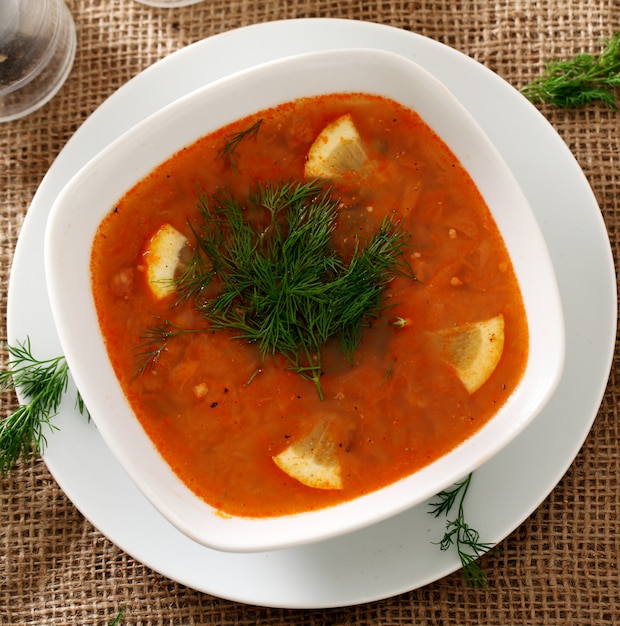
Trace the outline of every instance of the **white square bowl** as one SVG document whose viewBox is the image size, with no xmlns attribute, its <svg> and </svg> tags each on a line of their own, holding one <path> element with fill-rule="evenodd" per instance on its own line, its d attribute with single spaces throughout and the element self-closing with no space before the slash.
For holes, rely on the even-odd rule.
<svg viewBox="0 0 620 626">
<path fill-rule="evenodd" d="M 145 496 L 178 529 L 201 544 L 216 549 L 240 552 L 264 551 L 323 540 L 376 523 L 420 503 L 471 472 L 503 448 L 535 418 L 553 394 L 563 369 L 565 346 L 563 314 L 556 279 L 546 245 L 527 200 L 500 155 L 468 112 L 438 80 L 410 60 L 389 52 L 367 49 L 343 49 L 301 55 L 267 63 L 238 73 L 208 85 L 171 104 L 133 127 L 85 165 L 60 193 L 50 212 L 45 238 L 45 268 L 50 301 L 61 344 L 74 379 L 104 440 Z M 485 426 L 452 451 L 417 472 L 379 490 L 353 500 L 314 512 L 271 518 L 224 517 L 185 486 L 159 454 L 129 405 L 110 364 L 98 321 L 91 289 L 90 260 L 93 240 L 100 223 L 118 200 L 133 186 L 174 153 L 220 127 L 257 111 L 302 97 L 341 92 L 363 92 L 386 96 L 416 111 L 452 151 L 471 176 L 485 200 L 505 241 L 521 289 L 529 327 L 529 356 L 523 379 L 505 404 Z"/>
</svg>

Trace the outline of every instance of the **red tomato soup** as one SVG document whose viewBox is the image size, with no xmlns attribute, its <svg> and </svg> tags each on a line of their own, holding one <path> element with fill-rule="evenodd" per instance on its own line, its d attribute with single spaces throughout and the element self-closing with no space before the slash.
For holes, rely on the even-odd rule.
<svg viewBox="0 0 620 626">
<path fill-rule="evenodd" d="M 99 227 L 92 251 L 92 284 L 99 320 L 113 367 L 133 410 L 164 459 L 192 491 L 225 514 L 260 517 L 284 515 L 326 507 L 378 489 L 415 472 L 456 447 L 483 426 L 514 391 L 527 361 L 528 328 L 520 292 L 503 240 L 477 188 L 453 154 L 416 113 L 382 97 L 360 94 L 339 94 L 298 100 L 265 110 L 216 131 L 173 155 L 120 199 Z M 223 327 L 206 315 L 223 291 L 222 267 L 208 266 L 213 280 L 183 298 L 178 286 L 194 255 L 203 253 L 197 239 L 206 229 L 204 218 L 217 197 L 241 206 L 245 221 L 263 243 L 271 241 L 270 226 L 262 207 L 245 208 L 258 186 L 304 185 L 309 152 L 322 131 L 344 115 L 350 115 L 365 161 L 349 164 L 345 153 L 342 171 L 313 182 L 338 207 L 328 250 L 348 265 L 389 218 L 402 235 L 397 267 L 385 275 L 379 300 L 364 316 L 355 350 L 344 352 L 339 337 L 331 337 L 300 357 L 299 369 L 280 350 L 261 349 L 260 340 L 245 338 L 239 329 Z M 153 243 L 164 224 L 177 238 L 165 240 L 159 261 Z M 489 370 L 470 386 L 467 376 L 490 361 Z M 150 270 L 168 271 L 171 264 L 175 280 L 154 278 Z M 239 301 L 231 307 L 232 314 L 250 315 Z M 278 290 L 288 277 L 271 277 Z M 300 368 L 312 365 L 312 376 Z M 159 282 L 165 293 L 153 291 Z M 280 220 L 281 232 L 290 227 Z"/>
</svg>

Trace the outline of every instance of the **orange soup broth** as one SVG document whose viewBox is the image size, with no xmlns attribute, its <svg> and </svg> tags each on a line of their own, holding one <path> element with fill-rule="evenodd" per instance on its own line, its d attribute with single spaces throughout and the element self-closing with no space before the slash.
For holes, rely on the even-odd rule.
<svg viewBox="0 0 620 626">
<path fill-rule="evenodd" d="M 412 473 L 453 449 L 483 426 L 506 400 L 520 380 L 527 356 L 527 325 L 519 288 L 499 232 L 475 185 L 451 152 L 414 112 L 381 97 L 358 94 L 345 94 L 298 100 L 256 114 L 215 132 L 175 154 L 127 193 L 100 225 L 92 255 L 93 289 L 101 327 L 115 372 L 136 415 L 165 460 L 193 491 L 226 514 L 262 517 L 319 509 L 378 489 Z M 258 350 L 220 331 L 186 334 L 171 340 L 155 365 L 136 375 L 146 330 L 159 324 L 154 315 L 185 328 L 204 327 L 205 322 L 190 304 L 172 308 L 173 295 L 158 303 L 150 294 L 144 274 L 144 251 L 150 237 L 166 221 L 193 240 L 188 223 L 196 220 L 197 193 L 229 188 L 235 197 L 243 198 L 257 181 L 301 180 L 308 148 L 326 124 L 349 111 L 369 152 L 370 171 L 331 183 L 332 193 L 341 199 L 336 237 L 340 243 L 372 236 L 386 215 L 394 213 L 411 235 L 406 257 L 418 280 L 397 276 L 384 294 L 389 307 L 366 329 L 352 365 L 341 355 L 337 341 L 324 348 L 323 402 L 313 383 L 292 372 L 279 359 L 262 361 Z M 505 345 L 501 361 L 486 384 L 471 396 L 438 352 L 436 332 L 503 313 L 505 318 Z M 344 489 L 324 490 L 305 487 L 276 467 L 272 457 L 310 432 L 320 416 L 334 417 Z M 232 167 L 219 153 L 227 138 L 260 120 L 264 120 L 256 136 L 239 142 Z"/>
</svg>

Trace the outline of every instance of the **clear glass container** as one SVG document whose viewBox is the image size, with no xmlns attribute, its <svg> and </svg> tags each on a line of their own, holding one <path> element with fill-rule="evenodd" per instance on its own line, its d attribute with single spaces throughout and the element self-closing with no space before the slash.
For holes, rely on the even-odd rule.
<svg viewBox="0 0 620 626">
<path fill-rule="evenodd" d="M 74 61 L 76 46 L 76 34 L 74 22 L 64 0 L 0 0 L 0 123 L 23 117 L 47 103 L 57 92 L 66 80 Z"/>
</svg>

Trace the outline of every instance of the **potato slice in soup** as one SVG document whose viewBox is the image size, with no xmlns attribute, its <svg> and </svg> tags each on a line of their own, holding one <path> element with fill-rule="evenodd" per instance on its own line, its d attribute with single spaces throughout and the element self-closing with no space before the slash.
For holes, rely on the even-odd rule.
<svg viewBox="0 0 620 626">
<path fill-rule="evenodd" d="M 181 251 L 187 243 L 187 238 L 169 223 L 165 223 L 157 230 L 151 238 L 144 254 L 147 282 L 150 290 L 157 299 L 162 299 L 173 292 L 175 288 L 173 281 L 176 270 L 179 264 Z"/>
<path fill-rule="evenodd" d="M 316 425 L 309 435 L 299 441 L 295 442 L 273 458 L 274 461 L 282 471 L 306 486 L 317 489 L 334 490 L 343 490 L 343 483 L 341 473 L 341 467 L 336 455 L 336 445 L 332 437 L 329 420 L 323 420 Z"/>
<path fill-rule="evenodd" d="M 342 175 L 349 171 L 355 171 L 361 169 L 367 160 L 367 155 L 360 136 L 350 114 L 345 114 L 326 126 L 317 137 L 309 149 L 304 173 L 306 178 L 334 178 Z"/>
<path fill-rule="evenodd" d="M 444 359 L 453 367 L 457 375 L 467 390 L 471 394 L 481 387 L 489 378 L 497 366 L 502 356 L 504 344 L 504 316 L 500 314 L 492 318 L 464 325 L 439 333 L 443 343 L 442 347 Z"/>
</svg>

